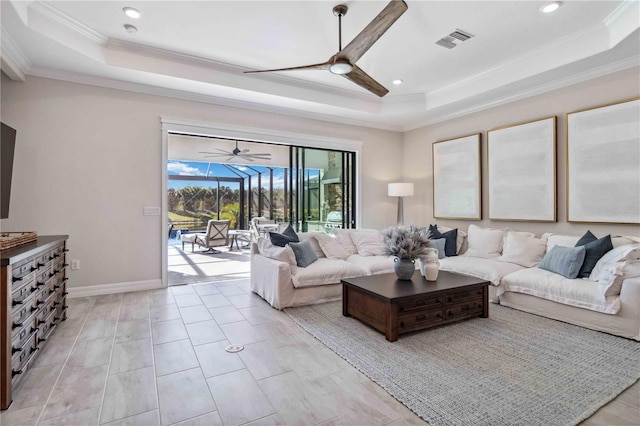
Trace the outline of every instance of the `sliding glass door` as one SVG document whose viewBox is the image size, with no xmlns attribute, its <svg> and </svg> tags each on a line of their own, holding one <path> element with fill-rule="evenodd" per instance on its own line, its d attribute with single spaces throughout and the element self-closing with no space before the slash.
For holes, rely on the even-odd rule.
<svg viewBox="0 0 640 426">
<path fill-rule="evenodd" d="M 290 153 L 291 168 L 289 173 L 290 183 L 289 203 L 291 207 L 289 221 L 296 225 L 297 231 L 318 231 L 329 232 L 335 228 L 352 228 L 356 226 L 355 219 L 355 153 L 351 152 L 291 146 Z"/>
</svg>

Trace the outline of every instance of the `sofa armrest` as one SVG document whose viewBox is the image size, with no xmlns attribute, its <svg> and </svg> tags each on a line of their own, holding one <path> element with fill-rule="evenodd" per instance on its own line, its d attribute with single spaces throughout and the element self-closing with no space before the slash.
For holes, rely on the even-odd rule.
<svg viewBox="0 0 640 426">
<path fill-rule="evenodd" d="M 287 306 L 288 301 L 293 295 L 294 289 L 291 277 L 291 269 L 289 264 L 254 253 L 252 249 L 251 260 L 251 290 L 255 293 L 259 295 L 275 308 L 280 310 Z"/>
</svg>

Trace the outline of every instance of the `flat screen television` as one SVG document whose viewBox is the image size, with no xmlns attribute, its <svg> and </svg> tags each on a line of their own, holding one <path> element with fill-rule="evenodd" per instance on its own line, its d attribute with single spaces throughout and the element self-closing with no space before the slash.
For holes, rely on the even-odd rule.
<svg viewBox="0 0 640 426">
<path fill-rule="evenodd" d="M 1 127 L 0 144 L 0 219 L 6 219 L 9 215 L 9 209 L 11 188 L 13 164 L 15 147 L 16 134 L 16 130 L 3 123 L 0 123 Z"/>
</svg>

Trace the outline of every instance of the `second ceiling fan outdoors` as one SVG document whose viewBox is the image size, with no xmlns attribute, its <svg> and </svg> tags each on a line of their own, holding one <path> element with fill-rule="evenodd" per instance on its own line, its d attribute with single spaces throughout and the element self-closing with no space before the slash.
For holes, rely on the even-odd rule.
<svg viewBox="0 0 640 426">
<path fill-rule="evenodd" d="M 326 62 L 315 64 L 285 68 L 251 71 L 245 71 L 245 73 L 255 73 L 300 70 L 312 70 L 327 69 L 334 74 L 341 75 L 379 97 L 385 96 L 389 91 L 358 67 L 356 63 L 408 8 L 404 0 L 392 0 L 346 47 L 342 49 L 342 41 L 341 20 L 349 8 L 345 5 L 338 5 L 333 8 L 333 13 L 339 18 L 339 51 Z"/>
</svg>

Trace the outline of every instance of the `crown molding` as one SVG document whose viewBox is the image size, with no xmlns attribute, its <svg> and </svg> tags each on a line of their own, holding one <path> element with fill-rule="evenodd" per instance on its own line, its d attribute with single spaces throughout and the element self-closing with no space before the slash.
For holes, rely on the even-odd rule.
<svg viewBox="0 0 640 426">
<path fill-rule="evenodd" d="M 101 46 L 105 46 L 108 42 L 108 38 L 79 21 L 71 17 L 48 3 L 46 3 L 41 0 L 38 0 L 30 4 L 30 8 L 39 13 L 60 24 L 87 39 Z"/>
<path fill-rule="evenodd" d="M 456 107 L 454 112 L 441 114 L 436 117 L 430 117 L 426 119 L 418 121 L 408 126 L 402 128 L 403 132 L 414 130 L 423 127 L 450 120 L 525 99 L 567 87 L 610 74 L 636 67 L 640 67 L 640 57 L 635 57 L 627 58 L 587 70 L 582 72 L 572 74 L 566 77 L 553 80 L 545 84 L 538 84 L 534 87 L 521 90 L 516 93 L 496 98 L 491 100 L 466 107 Z"/>
<path fill-rule="evenodd" d="M 31 70 L 32 66 L 31 62 L 3 26 L 0 34 L 1 42 L 2 70 L 10 76 L 12 80 L 21 81 L 25 81 L 25 75 Z"/>
<path fill-rule="evenodd" d="M 216 105 L 283 115 L 306 119 L 396 132 L 401 132 L 403 128 L 399 125 L 392 125 L 373 121 L 353 119 L 342 116 L 304 111 L 295 109 L 229 99 L 196 93 L 111 79 L 56 70 L 34 68 L 27 74 L 32 76 L 113 89 L 144 94 L 205 103 Z"/>
<path fill-rule="evenodd" d="M 611 47 L 613 47 L 640 27 L 640 4 L 636 1 L 623 1 L 620 5 L 605 18 L 602 22 L 609 31 L 610 35 L 610 41 Z"/>
</svg>

